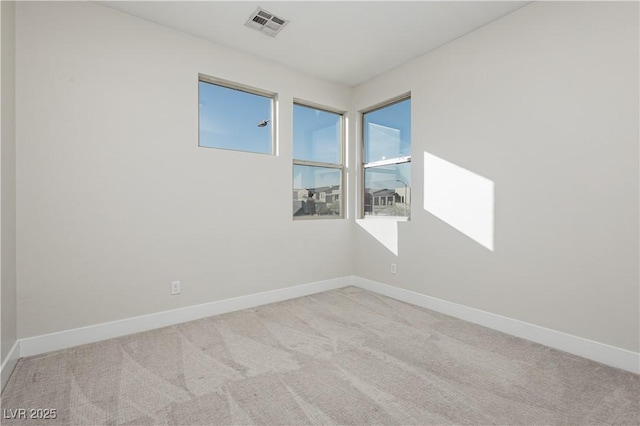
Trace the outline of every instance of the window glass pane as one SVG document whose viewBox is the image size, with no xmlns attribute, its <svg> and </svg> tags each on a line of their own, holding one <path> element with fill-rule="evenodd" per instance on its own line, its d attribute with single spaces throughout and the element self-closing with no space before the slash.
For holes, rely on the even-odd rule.
<svg viewBox="0 0 640 426">
<path fill-rule="evenodd" d="M 364 200 L 364 211 L 365 215 L 380 216 L 410 216 L 411 188 L 411 163 L 403 163 L 391 165 L 366 168 L 364 172 L 365 189 Z"/>
<path fill-rule="evenodd" d="M 400 102 L 364 114 L 365 163 L 402 157 L 411 155 L 411 100 L 407 99 Z"/>
<path fill-rule="evenodd" d="M 271 98 L 213 84 L 199 80 L 199 145 L 203 147 L 210 147 L 253 152 L 272 154 L 272 130 L 271 114 L 272 102 Z M 266 125 L 259 128 L 258 124 L 267 120 Z"/>
<path fill-rule="evenodd" d="M 339 216 L 341 203 L 341 170 L 333 168 L 301 165 L 294 165 L 293 176 L 293 217 L 308 216 Z"/>
<path fill-rule="evenodd" d="M 293 159 L 338 164 L 341 162 L 340 150 L 341 140 L 340 136 L 341 128 L 341 115 L 334 113 L 300 105 L 294 104 L 293 115 Z"/>
</svg>

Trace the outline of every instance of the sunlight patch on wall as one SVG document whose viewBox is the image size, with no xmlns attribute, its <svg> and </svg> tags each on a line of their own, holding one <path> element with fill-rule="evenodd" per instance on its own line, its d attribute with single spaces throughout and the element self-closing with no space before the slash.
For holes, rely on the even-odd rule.
<svg viewBox="0 0 640 426">
<path fill-rule="evenodd" d="M 365 219 L 357 219 L 356 223 L 377 240 L 397 257 L 398 253 L 398 219 L 380 218 L 369 218 Z"/>
<path fill-rule="evenodd" d="M 480 244 L 492 251 L 494 250 L 494 182 L 488 179 L 424 151 L 424 209 Z"/>
</svg>

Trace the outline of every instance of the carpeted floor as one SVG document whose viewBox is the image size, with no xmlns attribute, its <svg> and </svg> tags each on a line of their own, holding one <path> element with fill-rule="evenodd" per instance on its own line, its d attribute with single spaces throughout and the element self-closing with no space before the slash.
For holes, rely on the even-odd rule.
<svg viewBox="0 0 640 426">
<path fill-rule="evenodd" d="M 29 424 L 108 424 L 155 425 L 262 424 L 266 425 L 341 424 L 414 424 L 418 425 L 465 424 L 535 425 L 640 424 L 640 376 L 606 366 L 356 288 L 350 287 L 333 291 L 28 358 L 20 360 L 2 396 L 3 418 L 21 409 L 56 409 L 55 420 L 33 421 L 2 419 L 2 425 Z"/>
</svg>

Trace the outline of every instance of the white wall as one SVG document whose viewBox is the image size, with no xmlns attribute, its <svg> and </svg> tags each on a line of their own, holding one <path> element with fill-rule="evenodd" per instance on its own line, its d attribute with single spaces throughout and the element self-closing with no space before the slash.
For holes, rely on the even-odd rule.
<svg viewBox="0 0 640 426">
<path fill-rule="evenodd" d="M 639 216 L 638 3 L 595 2 L 537 2 L 355 88 L 354 108 L 362 109 L 407 91 L 412 91 L 413 220 L 399 224 L 398 258 L 361 228 L 356 226 L 356 275 L 637 352 L 639 348 Z M 495 251 L 490 251 L 423 209 L 423 155 L 426 151 L 495 182 Z M 389 263 L 397 263 L 397 275 L 390 275 Z"/>
<path fill-rule="evenodd" d="M 17 5 L 17 125 L 18 337 L 26 337 L 356 273 L 367 278 L 634 351 L 639 351 L 638 227 L 638 5 L 633 3 L 535 3 L 352 90 L 89 3 L 21 3 Z M 349 199 L 350 220 L 291 221 L 291 102 L 294 97 L 351 111 L 361 109 L 411 90 L 413 113 L 413 220 L 399 224 L 398 257 L 352 221 L 356 205 L 353 196 Z M 203 73 L 279 93 L 281 155 L 276 157 L 197 148 L 197 73 Z M 428 152 L 495 182 L 495 251 L 490 251 L 422 209 L 423 152 Z M 350 144 L 349 190 L 355 191 L 355 145 Z M 182 280 L 182 295 L 169 296 L 169 281 Z M 357 126 L 351 113 L 349 139 L 354 143 Z M 390 275 L 389 263 L 398 263 L 398 275 Z"/>
<path fill-rule="evenodd" d="M 347 238 L 351 224 L 347 220 L 291 221 L 291 104 L 294 97 L 344 110 L 349 108 L 351 90 L 91 3 L 21 3 L 17 6 L 17 80 L 18 276 L 18 333 L 20 338 L 352 274 L 352 247 Z M 197 73 L 202 73 L 279 93 L 280 156 L 271 156 L 198 148 Z M 171 280 L 182 280 L 182 295 L 170 297 L 169 286 Z"/>
<path fill-rule="evenodd" d="M 0 268 L 1 272 L 0 301 L 0 363 L 4 362 L 17 337 L 16 288 L 16 236 L 15 227 L 16 223 L 15 134 L 15 2 L 1 1 L 0 6 L 0 30 L 1 34 L 0 57 L 0 96 L 1 100 L 0 113 L 0 180 L 1 184 L 0 213 L 0 251 L 1 255 Z"/>
</svg>

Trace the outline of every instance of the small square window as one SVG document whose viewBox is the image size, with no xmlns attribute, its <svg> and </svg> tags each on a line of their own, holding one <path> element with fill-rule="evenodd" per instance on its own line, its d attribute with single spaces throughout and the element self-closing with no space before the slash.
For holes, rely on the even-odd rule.
<svg viewBox="0 0 640 426">
<path fill-rule="evenodd" d="M 364 200 L 364 213 L 365 215 L 410 217 L 410 186 L 411 162 L 402 163 L 368 167 L 364 169 L 364 183 L 365 187 Z M 384 208 L 376 208 L 376 206 L 384 206 Z"/>
<path fill-rule="evenodd" d="M 294 104 L 293 114 L 294 132 L 293 158 L 297 160 L 304 160 L 324 163 L 341 164 L 341 125 L 342 115 L 297 104 Z"/>
<path fill-rule="evenodd" d="M 275 95 L 263 92 L 200 76 L 199 81 L 199 146 L 267 154 L 273 154 L 274 150 L 273 135 L 274 118 L 273 107 Z"/>
<path fill-rule="evenodd" d="M 297 218 L 304 216 L 332 216 L 337 217 L 341 216 L 341 204 L 340 195 L 342 188 L 342 170 L 338 168 L 331 168 L 314 166 L 298 165 L 294 165 L 293 180 L 293 215 Z"/>
</svg>

